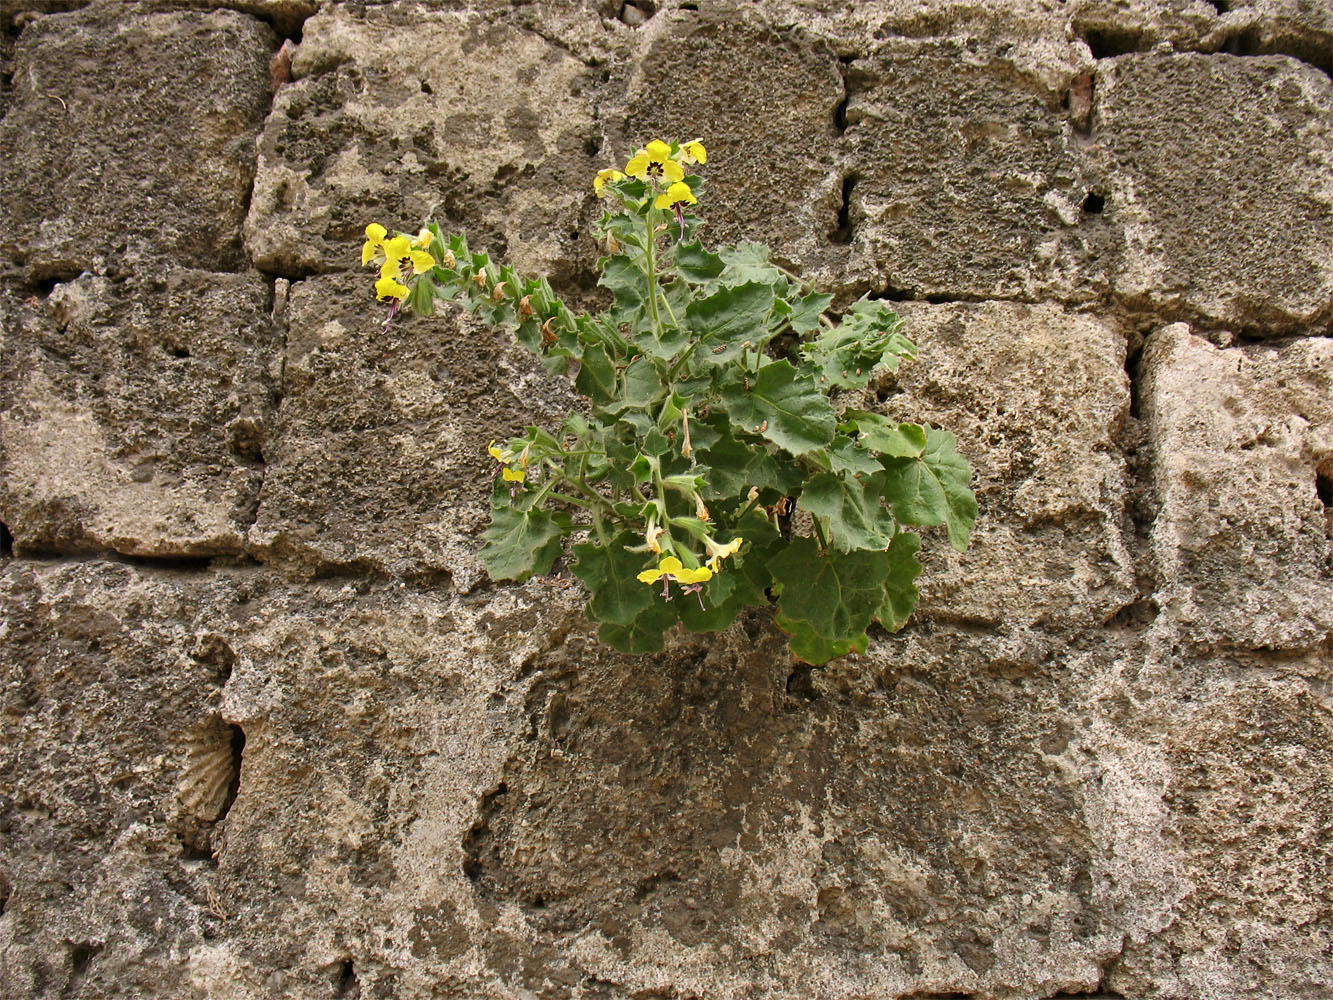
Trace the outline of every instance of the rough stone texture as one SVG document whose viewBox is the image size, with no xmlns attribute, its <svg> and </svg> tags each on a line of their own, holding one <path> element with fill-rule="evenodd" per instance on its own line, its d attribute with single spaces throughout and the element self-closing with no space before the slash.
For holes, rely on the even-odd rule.
<svg viewBox="0 0 1333 1000">
<path fill-rule="evenodd" d="M 204 556 L 241 553 L 257 505 L 282 349 L 281 336 L 267 314 L 268 285 L 255 274 L 221 274 L 171 268 L 120 282 L 89 276 L 56 287 L 46 300 L 9 294 L 0 299 L 0 514 L 21 553 L 115 551 L 138 556 Z"/>
<path fill-rule="evenodd" d="M 295 82 L 280 89 L 259 144 L 259 172 L 246 228 L 248 250 L 260 268 L 292 277 L 355 266 L 357 240 L 370 220 L 409 230 L 433 217 L 452 230 L 465 229 L 475 245 L 505 255 L 516 268 L 568 281 L 589 267 L 595 248 L 586 234 L 596 140 L 592 91 L 599 78 L 570 53 L 497 12 L 431 11 L 407 5 L 361 8 L 331 5 L 306 22 L 292 67 Z"/>
<path fill-rule="evenodd" d="M 1111 161 L 1105 217 L 1120 235 L 1119 262 L 1112 282 L 1124 304 L 1255 332 L 1302 331 L 1333 318 L 1333 255 L 1330 251 L 1329 219 L 1333 217 L 1333 83 L 1325 73 L 1286 57 L 1127 55 L 1098 65 L 1094 133 Z"/>
<path fill-rule="evenodd" d="M 0 994 L 13 998 L 513 1000 L 1047 999 L 1060 995 L 1205 1000 L 1323 997 L 1333 990 L 1333 718 L 1331 352 L 1330 9 L 1309 0 L 836 1 L 322 3 L 297 0 L 0 1 L 0 135 L 6 196 L 0 209 Z M 488 586 L 475 559 L 490 483 L 485 443 L 568 411 L 569 387 L 500 335 L 449 311 L 384 327 L 355 256 L 368 220 L 409 231 L 430 215 L 589 302 L 593 174 L 659 132 L 708 141 L 707 238 L 773 240 L 779 258 L 846 297 L 866 289 L 922 298 L 900 306 L 923 360 L 873 384 L 859 404 L 953 429 L 974 466 L 983 519 L 965 556 L 928 532 L 922 605 L 903 633 L 876 633 L 866 654 L 814 670 L 793 662 L 767 610 L 709 638 L 673 633 L 662 655 L 624 658 L 596 644 L 569 578 Z M 294 79 L 270 95 L 271 26 L 296 43 Z"/>
<path fill-rule="evenodd" d="M 759 17 L 744 18 L 733 8 L 705 9 L 657 15 L 642 30 L 642 41 L 627 89 L 628 105 L 618 118 L 605 160 L 618 166 L 651 134 L 693 138 L 707 121 L 707 147 L 714 170 L 706 172 L 708 200 L 717 207 L 705 230 L 713 243 L 749 240 L 770 243 L 783 259 L 806 263 L 828 259 L 841 195 L 841 179 L 833 157 L 837 110 L 844 93 L 835 50 L 798 29 L 776 28 Z"/>
<path fill-rule="evenodd" d="M 981 42 L 966 36 L 943 39 L 891 39 L 847 66 L 848 95 L 843 176 L 848 202 L 844 239 L 851 242 L 852 268 L 873 287 L 922 296 L 1092 301 L 1105 293 L 1107 281 L 1102 255 L 1109 240 L 1102 220 L 1083 206 L 1098 184 L 1084 175 L 1075 127 L 1062 103 L 1077 77 L 1089 68 L 1072 45 L 1053 49 L 1035 66 L 1026 65 L 1005 39 Z M 937 169 L 941 161 L 955 165 L 948 172 Z"/>
<path fill-rule="evenodd" d="M 555 428 L 574 400 L 568 381 L 550 376 L 506 334 L 469 320 L 460 311 L 442 306 L 435 319 L 398 320 L 386 330 L 364 277 L 319 276 L 293 285 L 287 310 L 287 350 L 280 408 L 251 544 L 262 557 L 298 574 L 365 572 L 420 578 L 449 576 L 460 590 L 468 590 L 485 575 L 475 556 L 487 522 L 494 462 L 485 454 L 486 442 L 518 434 L 529 422 Z"/>
<path fill-rule="evenodd" d="M 225 643 L 199 623 L 210 582 L 200 577 L 96 562 L 43 565 L 13 559 L 0 572 L 4 652 L 0 665 L 0 864 L 0 992 L 7 997 L 84 996 L 182 996 L 187 986 L 183 961 L 190 947 L 214 934 L 220 922 L 208 912 L 210 838 L 226 808 L 204 809 L 205 801 L 227 806 L 234 763 L 230 731 L 218 714 L 231 653 Z M 190 764 L 207 761 L 214 766 L 190 769 Z"/>
<path fill-rule="evenodd" d="M 147 261 L 232 270 L 241 264 L 240 228 L 253 179 L 253 140 L 269 102 L 269 59 L 276 41 L 263 22 L 230 11 L 159 13 L 119 2 L 34 19 L 20 35 L 15 53 L 12 104 L 0 127 L 0 257 L 38 279 L 71 278 L 85 270 L 121 275 Z"/>
<path fill-rule="evenodd" d="M 1125 462 L 1121 450 L 1131 400 L 1123 363 L 1124 339 L 1112 323 L 1053 307 L 1002 303 L 939 305 L 904 303 L 900 313 L 921 351 L 921 361 L 873 385 L 880 410 L 895 419 L 922 419 L 955 432 L 975 471 L 974 486 L 981 514 L 972 548 L 961 556 L 933 533 L 927 544 L 921 616 L 988 625 L 1074 627 L 1100 625 L 1135 598 L 1133 563 L 1123 535 L 1127 489 Z"/>
<path fill-rule="evenodd" d="M 1153 333 L 1143 354 L 1143 410 L 1153 444 L 1153 483 L 1158 512 L 1152 528 L 1153 550 L 1162 584 L 1156 598 L 1192 642 L 1223 647 L 1297 649 L 1326 644 L 1333 627 L 1333 341 L 1324 338 L 1219 349 L 1178 323 Z"/>
</svg>

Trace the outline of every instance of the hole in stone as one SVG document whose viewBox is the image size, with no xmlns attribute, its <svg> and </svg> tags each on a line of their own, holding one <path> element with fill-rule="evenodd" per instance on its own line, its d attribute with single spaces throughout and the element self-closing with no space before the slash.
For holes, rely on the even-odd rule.
<svg viewBox="0 0 1333 1000">
<path fill-rule="evenodd" d="M 13 556 L 13 538 L 6 524 L 0 522 L 0 557 L 8 558 Z"/>
<path fill-rule="evenodd" d="M 854 228 L 851 218 L 851 196 L 860 178 L 854 174 L 849 174 L 842 181 L 841 202 L 837 218 L 837 225 L 829 234 L 829 242 L 842 245 L 851 244 Z"/>
<path fill-rule="evenodd" d="M 433 95 L 433 90 L 428 82 L 423 80 L 420 84 L 420 89 L 422 93 L 429 95 Z"/>
<path fill-rule="evenodd" d="M 12 887 L 4 875 L 0 872 L 0 916 L 3 916 L 7 909 L 8 903 L 12 894 Z"/>
<path fill-rule="evenodd" d="M 1105 200 L 1104 196 L 1091 191 L 1086 194 L 1081 206 L 1084 213 L 1089 214 L 1101 214 L 1105 206 Z"/>
<path fill-rule="evenodd" d="M 1219 15 L 1227 13 L 1230 8 L 1230 4 L 1229 0 L 1206 0 L 1215 10 Z"/>
<path fill-rule="evenodd" d="M 169 353 L 173 358 L 182 359 L 190 358 L 191 354 L 188 348 L 184 347 L 173 347 L 169 349 Z"/>
<path fill-rule="evenodd" d="M 103 946 L 89 942 L 79 942 L 70 945 L 70 975 L 69 984 L 72 985 L 84 979 L 92 960 L 101 950 Z"/>
<path fill-rule="evenodd" d="M 679 9 L 686 11 L 693 11 L 697 12 L 699 8 L 697 3 L 689 2 L 679 4 Z"/>
<path fill-rule="evenodd" d="M 589 156 L 596 156 L 601 150 L 602 146 L 602 142 L 600 138 L 595 136 L 591 136 L 584 140 L 584 147 L 585 153 Z"/>
<path fill-rule="evenodd" d="M 239 791 L 241 776 L 244 749 L 246 742 L 246 738 L 240 725 L 230 724 L 231 738 L 230 742 L 233 765 L 231 782 L 228 787 L 227 796 L 217 822 L 224 820 L 235 801 Z"/>
<path fill-rule="evenodd" d="M 1326 472 L 1320 472 L 1316 474 L 1315 485 L 1317 496 L 1325 508 L 1333 507 L 1333 476 Z"/>
<path fill-rule="evenodd" d="M 618 18 L 622 22 L 632 27 L 637 27 L 643 24 L 656 13 L 656 4 L 651 0 L 627 0 L 621 7 Z"/>
<path fill-rule="evenodd" d="M 788 695 L 806 701 L 816 701 L 820 696 L 812 682 L 812 674 L 814 667 L 802 663 L 787 678 L 785 689 Z"/>
<path fill-rule="evenodd" d="M 335 986 L 337 996 L 343 998 L 352 998 L 360 996 L 360 984 L 356 974 L 353 960 L 349 958 L 343 961 L 339 968 Z"/>
<path fill-rule="evenodd" d="M 1086 32 L 1084 39 L 1095 59 L 1111 58 L 1120 55 L 1141 51 L 1145 48 L 1142 39 L 1138 32 L 1094 29 Z"/>
<path fill-rule="evenodd" d="M 1143 349 L 1141 345 L 1138 350 L 1134 351 L 1127 356 L 1125 364 L 1125 370 L 1129 384 L 1130 400 L 1130 416 L 1138 419 L 1141 415 L 1141 407 L 1139 377 L 1139 371 Z"/>
</svg>

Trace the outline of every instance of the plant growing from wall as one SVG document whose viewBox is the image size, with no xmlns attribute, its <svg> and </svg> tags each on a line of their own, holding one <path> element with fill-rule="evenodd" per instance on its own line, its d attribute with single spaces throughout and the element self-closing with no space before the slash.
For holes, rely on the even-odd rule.
<svg viewBox="0 0 1333 1000">
<path fill-rule="evenodd" d="M 866 646 L 873 621 L 894 632 L 905 624 L 918 599 L 920 527 L 943 525 L 954 548 L 966 549 L 977 512 L 968 466 L 949 432 L 839 405 L 838 396 L 864 387 L 877 372 L 917 358 L 896 314 L 882 302 L 858 300 L 840 318 L 827 315 L 831 300 L 770 260 L 768 247 L 750 242 L 708 250 L 698 238 L 703 144 L 653 141 L 618 169 L 601 170 L 593 187 L 610 204 L 598 223 L 601 279 L 614 304 L 598 315 L 577 314 L 556 297 L 546 279 L 523 277 L 430 224 L 414 237 L 368 225 L 361 262 L 380 266 L 375 291 L 394 316 L 403 309 L 427 317 L 440 299 L 457 302 L 495 326 L 507 327 L 554 372 L 570 372 L 587 405 L 553 430 L 529 427 L 523 435 L 487 447 L 496 475 L 481 560 L 494 580 L 520 580 L 549 572 L 572 538 L 572 571 L 589 590 L 587 612 L 603 642 L 628 653 L 657 652 L 674 624 L 702 633 L 726 628 L 747 607 L 777 602 L 777 619 L 798 658 L 817 664 Z"/>
</svg>

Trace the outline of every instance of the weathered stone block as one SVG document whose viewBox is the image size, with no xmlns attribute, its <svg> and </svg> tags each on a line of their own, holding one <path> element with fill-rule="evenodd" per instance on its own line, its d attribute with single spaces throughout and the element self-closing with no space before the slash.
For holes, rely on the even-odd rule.
<svg viewBox="0 0 1333 1000">
<path fill-rule="evenodd" d="M 1130 404 L 1122 335 L 1107 321 L 1054 307 L 999 303 L 936 305 L 902 303 L 903 329 L 920 347 L 920 360 L 879 381 L 876 408 L 896 419 L 931 422 L 958 435 L 960 451 L 972 462 L 980 515 L 971 550 L 959 556 L 933 534 L 927 541 L 919 617 L 1011 626 L 1046 625 L 1063 628 L 1101 624 L 1134 599 L 1134 570 L 1122 536 L 1127 492 L 1121 439 Z"/>
<path fill-rule="evenodd" d="M 242 553 L 258 499 L 268 430 L 281 358 L 281 342 L 267 311 L 268 285 L 255 274 L 216 274 L 170 268 L 122 282 L 88 276 L 57 287 L 45 301 L 7 296 L 0 302 L 0 512 L 20 553 L 112 551 L 141 556 L 201 556 Z"/>
<path fill-rule="evenodd" d="M 687 140 L 701 136 L 709 153 L 709 163 L 699 171 L 708 185 L 701 212 L 707 223 L 705 237 L 710 245 L 746 240 L 770 243 L 778 259 L 810 263 L 828 258 L 830 233 L 837 229 L 841 179 L 834 162 L 835 117 L 843 92 L 836 51 L 818 38 L 789 25 L 781 30 L 728 6 L 711 11 L 662 13 L 648 23 L 628 87 L 627 102 L 603 165 L 621 167 L 636 148 L 655 138 Z"/>
<path fill-rule="evenodd" d="M 477 247 L 500 253 L 515 267 L 566 281 L 589 269 L 596 249 L 587 233 L 596 131 L 593 122 L 595 75 L 567 51 L 494 12 L 436 11 L 398 5 L 362 8 L 330 5 L 306 22 L 293 64 L 295 82 L 280 89 L 259 144 L 259 168 L 246 231 L 248 248 L 258 267 L 292 277 L 354 267 L 363 229 L 371 221 L 411 232 L 432 217 L 450 229 L 465 229 Z"/>
<path fill-rule="evenodd" d="M 1255 333 L 1300 332 L 1333 318 L 1333 111 L 1333 81 L 1313 67 L 1288 58 L 1149 54 L 1125 56 L 1099 63 L 1094 110 L 1095 137 L 1108 158 L 1109 182 L 1105 215 L 1118 235 L 1118 260 L 1112 280 L 1116 294 L 1126 305 L 1166 316 L 1231 326 Z"/>
<path fill-rule="evenodd" d="M 276 43 L 270 28 L 251 17 L 230 11 L 153 13 L 147 8 L 113 2 L 32 20 L 16 43 L 12 103 L 0 126 L 0 256 L 40 279 L 70 278 L 86 270 L 121 275 L 145 261 L 232 270 L 243 262 L 240 233 L 254 170 L 253 142 L 270 102 L 269 58 Z"/>
<path fill-rule="evenodd" d="M 933 296 L 1032 300 L 1050 297 L 1071 304 L 1103 298 L 1108 282 L 1101 256 L 1110 239 L 1103 219 L 1093 210 L 1100 180 L 1086 172 L 1070 109 L 1061 106 L 1078 76 L 1091 68 L 1072 42 L 1011 51 L 1008 43 L 964 37 L 939 39 L 891 39 L 846 67 L 848 95 L 840 165 L 846 204 L 841 239 L 850 243 L 852 273 L 869 288 L 900 290 L 917 299 Z"/>
<path fill-rule="evenodd" d="M 229 646 L 202 622 L 219 604 L 207 578 L 98 562 L 41 565 L 14 559 L 0 571 L 0 611 L 4 648 L 0 663 L 0 990 L 6 997 L 187 995 L 186 952 L 222 927 L 209 905 L 211 861 L 234 790 L 239 740 L 219 715 L 221 690 L 233 658 Z"/>
<path fill-rule="evenodd" d="M 1333 934 L 1326 916 L 1330 902 L 1328 875 L 1333 859 L 1328 833 L 1333 821 L 1327 790 L 1333 778 L 1333 713 L 1318 691 L 1325 690 L 1330 676 L 1326 656 L 1312 683 L 1220 659 L 1203 659 L 1184 672 L 1177 695 L 1158 703 L 1165 711 L 1145 738 L 1144 750 L 1157 759 L 1158 796 L 1140 829 L 1156 841 L 1140 856 L 1162 860 L 1158 899 L 1165 912 L 1150 933 L 1131 931 L 1109 978 L 1109 986 L 1123 995 L 1189 1000 L 1199 997 L 1319 996 L 1333 989 Z"/>
<path fill-rule="evenodd" d="M 1152 528 L 1153 549 L 1161 582 L 1158 598 L 1186 638 L 1194 643 L 1255 648 L 1300 648 L 1323 642 L 1333 629 L 1333 484 L 1333 342 L 1322 338 L 1220 349 L 1193 335 L 1184 324 L 1173 324 L 1152 335 L 1143 353 L 1143 410 L 1153 447 L 1153 476 L 1158 512 Z"/>
<path fill-rule="evenodd" d="M 399 319 L 383 330 L 384 307 L 374 303 L 371 275 L 350 277 L 322 276 L 292 285 L 283 398 L 252 543 L 264 557 L 302 575 L 341 569 L 414 577 L 452 576 L 455 586 L 467 591 L 484 575 L 475 556 L 488 518 L 494 462 L 486 454 L 487 442 L 519 433 L 529 422 L 556 428 L 575 401 L 568 380 L 545 373 L 536 358 L 517 346 L 509 332 L 491 329 L 442 304 L 435 318 Z"/>
</svg>

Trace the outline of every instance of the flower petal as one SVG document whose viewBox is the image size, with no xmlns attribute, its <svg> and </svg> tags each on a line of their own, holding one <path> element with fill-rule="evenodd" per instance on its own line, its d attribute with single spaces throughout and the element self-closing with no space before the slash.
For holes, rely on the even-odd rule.
<svg viewBox="0 0 1333 1000">
<path fill-rule="evenodd" d="M 420 250 L 413 250 L 410 254 L 414 272 L 421 275 L 435 266 L 435 260 L 433 256 L 427 252 Z"/>
<path fill-rule="evenodd" d="M 523 482 L 526 476 L 526 472 L 523 468 L 515 470 L 507 468 L 502 471 L 502 480 L 510 482 Z"/>
<path fill-rule="evenodd" d="M 706 164 L 707 160 L 706 149 L 700 140 L 693 140 L 683 144 L 681 148 L 687 159 L 687 160 L 701 164 Z"/>
<path fill-rule="evenodd" d="M 636 575 L 638 580 L 646 584 L 654 584 L 661 578 L 663 574 L 661 570 L 646 570 Z"/>
<path fill-rule="evenodd" d="M 679 182 L 683 180 L 684 174 L 683 170 L 679 164 L 674 160 L 667 160 L 662 162 L 663 176 L 673 182 Z"/>
<path fill-rule="evenodd" d="M 594 180 L 594 185 L 595 193 L 600 196 L 606 183 L 617 181 L 623 179 L 625 175 L 617 170 L 608 168 L 599 171 Z"/>
<path fill-rule="evenodd" d="M 384 275 L 375 283 L 375 294 L 380 301 L 399 300 L 406 298 L 409 292 L 408 288 L 391 276 Z"/>
<path fill-rule="evenodd" d="M 659 140 L 655 140 L 648 143 L 644 151 L 653 160 L 659 162 L 665 161 L 670 157 L 671 151 L 669 145 Z"/>
<path fill-rule="evenodd" d="M 625 173 L 630 176 L 641 180 L 645 180 L 650 162 L 648 155 L 641 151 L 630 159 L 625 168 Z"/>
<path fill-rule="evenodd" d="M 367 225 L 365 230 L 365 234 L 368 240 L 373 243 L 379 243 L 383 241 L 387 235 L 387 230 L 381 225 L 377 223 L 372 223 Z"/>
</svg>

